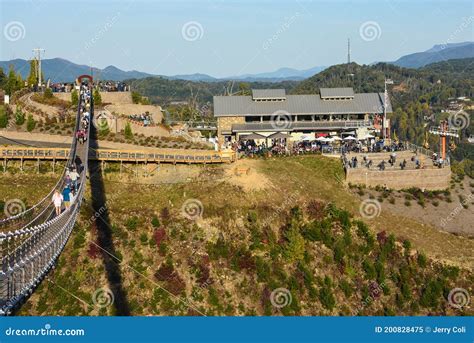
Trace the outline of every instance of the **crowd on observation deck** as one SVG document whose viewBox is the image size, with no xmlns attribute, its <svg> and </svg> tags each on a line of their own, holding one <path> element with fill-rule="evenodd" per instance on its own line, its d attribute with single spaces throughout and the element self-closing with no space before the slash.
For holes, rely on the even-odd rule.
<svg viewBox="0 0 474 343">
<path fill-rule="evenodd" d="M 107 81 L 100 81 L 97 85 L 99 91 L 104 92 L 119 92 L 130 91 L 130 86 L 123 82 Z M 76 83 L 70 83 L 60 82 L 58 83 L 54 83 L 50 84 L 51 90 L 56 93 L 68 93 L 76 89 Z"/>
<path fill-rule="evenodd" d="M 154 122 L 152 117 L 148 111 L 147 112 L 140 114 L 132 114 L 128 116 L 128 119 L 134 122 L 136 122 L 143 125 L 144 126 L 149 126 L 154 125 Z"/>
<path fill-rule="evenodd" d="M 130 91 L 130 86 L 123 82 L 105 81 L 99 81 L 97 85 L 98 89 L 102 92 L 117 92 Z"/>
</svg>

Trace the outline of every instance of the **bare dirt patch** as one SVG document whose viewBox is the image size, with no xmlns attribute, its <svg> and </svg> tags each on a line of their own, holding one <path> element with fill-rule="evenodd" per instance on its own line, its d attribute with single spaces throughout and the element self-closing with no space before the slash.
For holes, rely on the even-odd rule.
<svg viewBox="0 0 474 343">
<path fill-rule="evenodd" d="M 262 190 L 268 189 L 273 187 L 273 186 L 269 178 L 261 172 L 259 171 L 261 162 L 257 160 L 241 159 L 236 162 L 225 167 L 225 175 L 228 179 L 229 183 L 238 186 L 242 187 L 245 191 Z"/>
</svg>

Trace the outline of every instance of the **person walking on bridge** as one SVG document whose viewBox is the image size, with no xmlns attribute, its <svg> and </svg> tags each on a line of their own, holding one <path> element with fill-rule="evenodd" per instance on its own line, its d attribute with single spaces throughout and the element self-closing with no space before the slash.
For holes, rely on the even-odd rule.
<svg viewBox="0 0 474 343">
<path fill-rule="evenodd" d="M 60 215 L 61 211 L 61 207 L 63 200 L 63 196 L 56 190 L 53 195 L 52 200 L 53 203 L 55 207 L 56 216 Z"/>
<path fill-rule="evenodd" d="M 71 190 L 69 186 L 66 186 L 63 191 L 62 193 L 62 197 L 65 205 L 66 211 L 70 206 L 70 202 L 71 198 L 70 196 Z"/>
<path fill-rule="evenodd" d="M 73 167 L 71 172 L 69 173 L 70 179 L 71 177 L 72 186 L 75 191 L 77 191 L 78 183 L 77 183 L 79 176 L 79 174 L 77 172 L 75 167 Z"/>
</svg>

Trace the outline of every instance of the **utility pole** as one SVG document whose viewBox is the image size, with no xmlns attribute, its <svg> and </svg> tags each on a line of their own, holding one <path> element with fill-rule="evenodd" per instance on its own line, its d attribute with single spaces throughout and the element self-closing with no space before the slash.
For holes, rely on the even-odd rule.
<svg viewBox="0 0 474 343">
<path fill-rule="evenodd" d="M 385 144 L 387 124 L 386 126 L 386 113 L 387 109 L 388 97 L 387 84 L 393 84 L 393 81 L 390 79 L 386 79 L 385 77 L 384 84 L 384 97 L 383 106 L 384 110 L 382 124 L 382 136 Z"/>
<path fill-rule="evenodd" d="M 347 63 L 349 64 L 351 63 L 351 59 L 350 54 L 351 53 L 350 46 L 350 38 L 348 38 L 347 43 Z"/>
<path fill-rule="evenodd" d="M 37 62 L 36 67 L 37 67 L 36 71 L 38 82 L 38 86 L 40 89 L 42 85 L 41 80 L 41 53 L 45 53 L 45 49 L 39 48 L 35 48 L 31 50 L 33 51 L 33 52 L 36 56 Z"/>
</svg>

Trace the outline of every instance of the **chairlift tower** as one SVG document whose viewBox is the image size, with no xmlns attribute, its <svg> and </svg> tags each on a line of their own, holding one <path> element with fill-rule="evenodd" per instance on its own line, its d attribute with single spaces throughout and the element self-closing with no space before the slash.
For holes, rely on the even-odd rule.
<svg viewBox="0 0 474 343">
<path fill-rule="evenodd" d="M 429 133 L 440 136 L 440 147 L 439 152 L 440 150 L 441 157 L 445 162 L 446 158 L 446 147 L 447 137 L 450 137 L 459 138 L 459 135 L 457 130 L 449 128 L 449 122 L 446 120 L 440 122 L 440 126 L 436 127 L 431 127 L 429 131 Z"/>
</svg>

